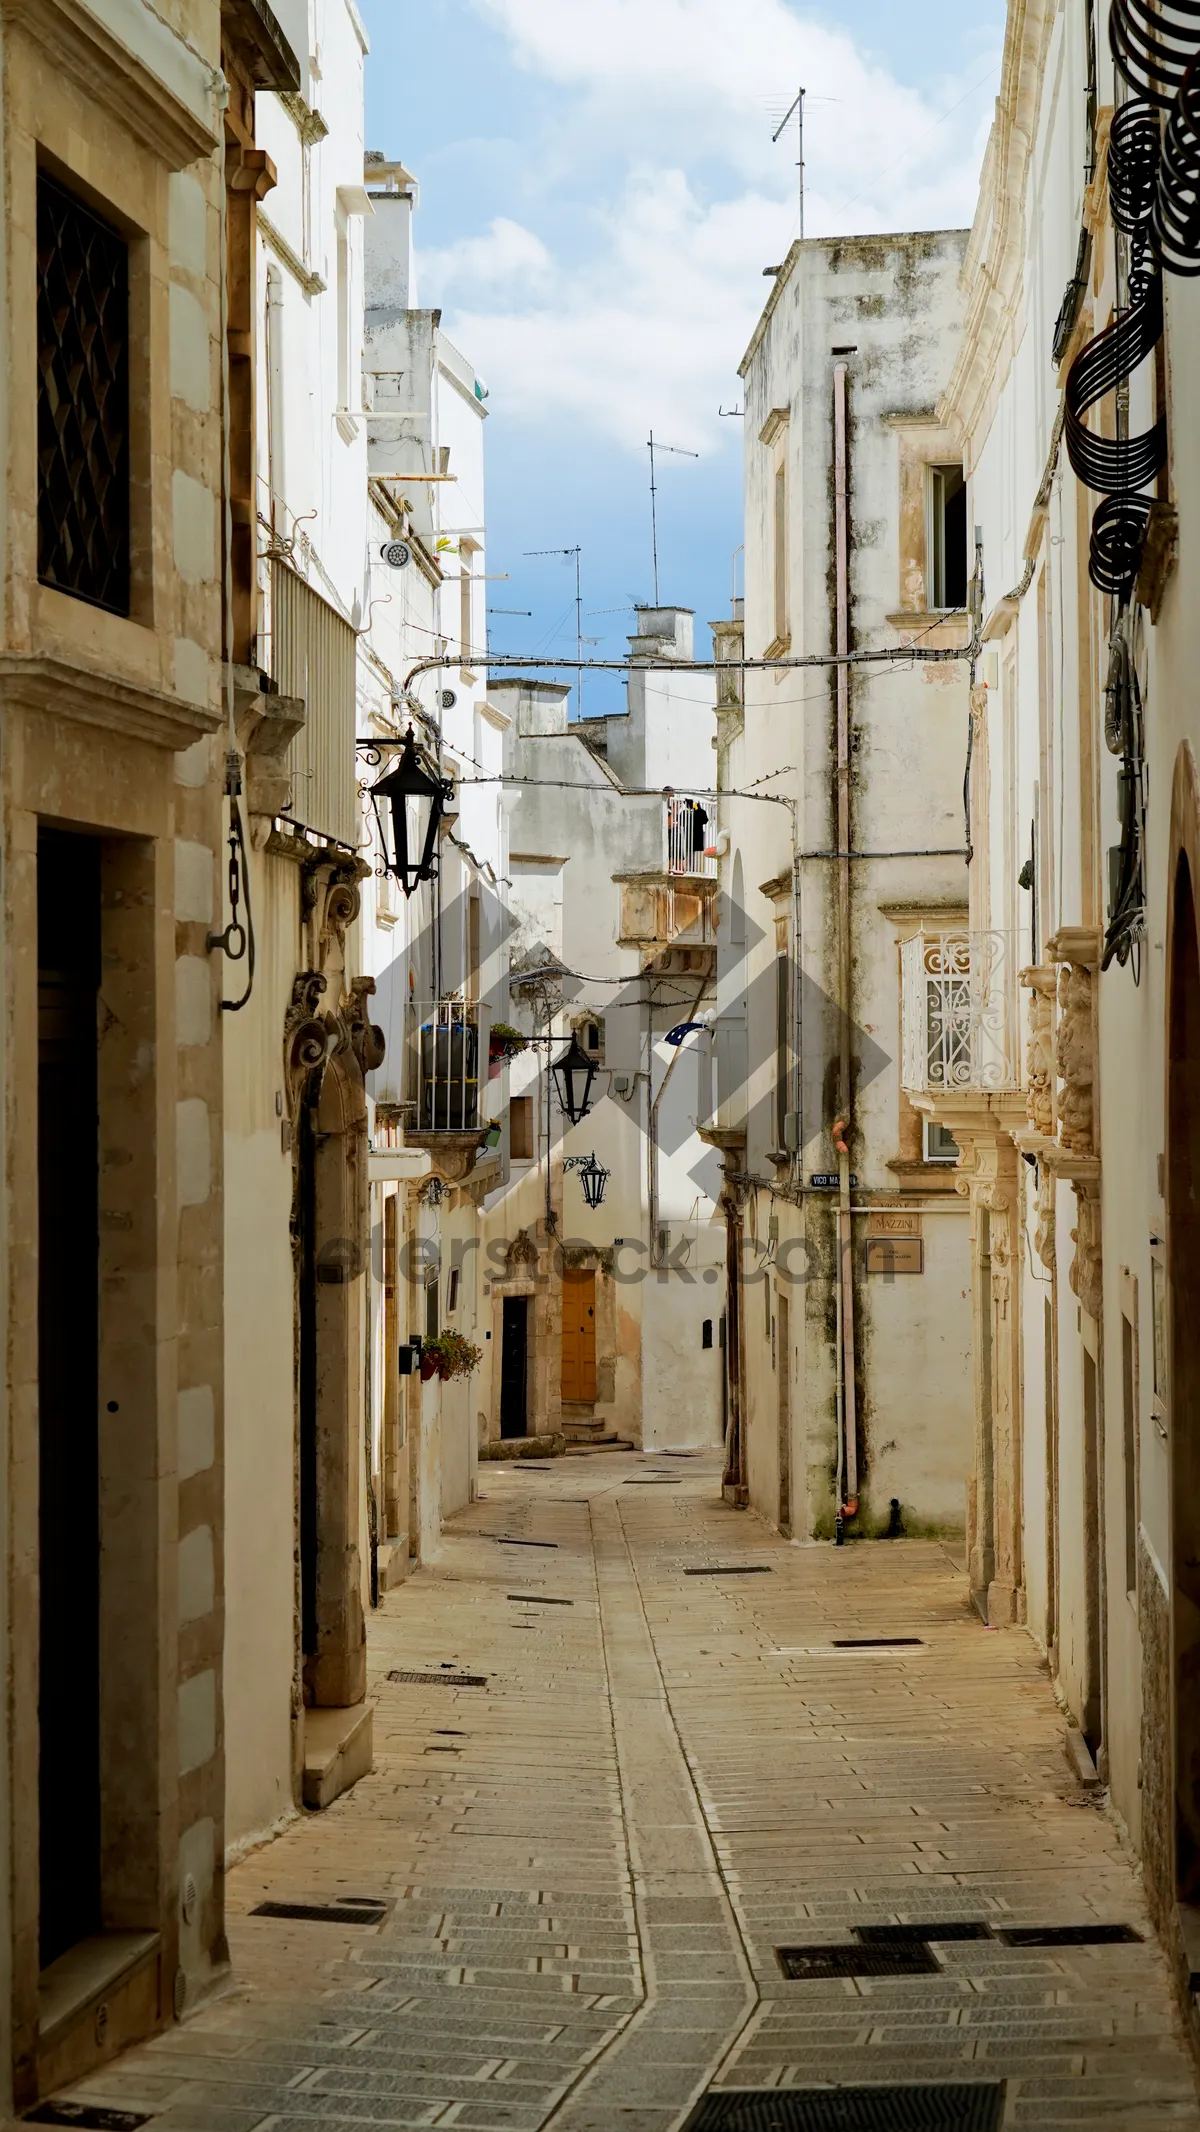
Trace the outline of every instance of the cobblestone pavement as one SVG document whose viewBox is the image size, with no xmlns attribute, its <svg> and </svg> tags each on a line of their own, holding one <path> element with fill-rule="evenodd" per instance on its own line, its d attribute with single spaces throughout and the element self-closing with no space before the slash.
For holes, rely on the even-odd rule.
<svg viewBox="0 0 1200 2132">
<path fill-rule="evenodd" d="M 987 1633 L 964 1605 L 962 1578 L 939 1545 L 789 1546 L 720 1501 L 713 1460 L 601 1454 L 551 1465 L 485 1468 L 484 1498 L 448 1528 L 440 1560 L 388 1597 L 372 1624 L 372 1692 L 377 1698 L 375 1772 L 321 1817 L 304 1818 L 229 1874 L 234 1987 L 228 1995 L 73 2091 L 74 2098 L 151 2114 L 153 2132 L 358 2132 L 363 2127 L 455 2126 L 466 2132 L 673 2132 L 708 2088 L 808 2089 L 840 2084 L 1004 2082 L 1003 2126 L 1200 2127 L 1195 2087 L 1156 1943 L 1016 1947 L 993 1935 L 1012 1927 L 1149 1923 L 1113 1824 L 1068 1774 L 1060 1716 L 1033 1645 L 1021 1632 Z M 854 1947 L 853 1929 L 895 1923 L 991 1926 L 990 1936 L 938 1941 L 925 1974 L 785 1980 L 774 1949 L 789 1945 Z M 257 1903 L 380 1897 L 391 1906 L 378 1926 L 255 1918 Z M 484 1674 L 484 1687 L 394 1679 L 402 1672 Z M 837 1647 L 847 1638 L 903 1638 L 899 1649 Z M 872 2123 L 919 2126 L 896 2102 Z"/>
</svg>

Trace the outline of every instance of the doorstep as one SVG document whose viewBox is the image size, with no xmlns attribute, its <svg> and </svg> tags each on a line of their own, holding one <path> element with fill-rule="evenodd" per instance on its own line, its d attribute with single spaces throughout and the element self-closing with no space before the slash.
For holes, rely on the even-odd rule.
<svg viewBox="0 0 1200 2132">
<path fill-rule="evenodd" d="M 352 1706 L 328 1708 L 306 1707 L 304 1715 L 303 1805 L 311 1810 L 324 1809 L 373 1767 L 373 1703 L 365 1702 Z"/>
<path fill-rule="evenodd" d="M 43 1972 L 39 1981 L 38 2088 L 42 2097 L 77 2079 L 127 2045 L 153 2031 L 161 2021 L 159 1977 L 161 1942 L 158 1932 L 116 1931 L 87 1937 L 69 1949 Z"/>
</svg>

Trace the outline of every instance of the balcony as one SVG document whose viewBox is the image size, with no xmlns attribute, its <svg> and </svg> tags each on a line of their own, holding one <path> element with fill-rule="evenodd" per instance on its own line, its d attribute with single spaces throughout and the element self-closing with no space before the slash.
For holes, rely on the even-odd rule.
<svg viewBox="0 0 1200 2132">
<path fill-rule="evenodd" d="M 489 1127 L 484 1098 L 487 1082 L 490 1010 L 480 1003 L 451 999 L 410 1005 L 405 1015 L 404 1077 L 405 1101 L 412 1106 L 412 1123 L 405 1129 L 405 1144 L 428 1150 L 435 1171 L 444 1182 L 459 1183 L 469 1174 Z"/>
<path fill-rule="evenodd" d="M 718 872 L 718 861 L 715 853 L 708 855 L 704 847 L 714 844 L 716 831 L 715 802 L 682 794 L 668 794 L 664 807 L 664 871 L 669 876 L 716 880 Z"/>
<path fill-rule="evenodd" d="M 943 1096 L 1003 1094 L 1020 1088 L 1016 936 L 1000 931 L 918 934 L 902 944 L 902 1087 L 911 1095 Z"/>
</svg>

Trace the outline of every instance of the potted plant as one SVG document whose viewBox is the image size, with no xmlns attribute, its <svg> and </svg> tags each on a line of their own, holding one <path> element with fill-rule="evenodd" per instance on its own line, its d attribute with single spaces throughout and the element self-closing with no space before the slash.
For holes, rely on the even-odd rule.
<svg viewBox="0 0 1200 2132">
<path fill-rule="evenodd" d="M 421 1374 L 424 1381 L 436 1375 L 443 1381 L 470 1374 L 478 1365 L 482 1358 L 482 1350 L 455 1330 L 448 1330 L 423 1343 L 421 1362 Z"/>
<path fill-rule="evenodd" d="M 514 1026 L 498 1020 L 492 1023 L 489 1033 L 489 1078 L 496 1078 L 502 1069 L 504 1062 L 518 1055 L 527 1048 L 527 1038 Z"/>
</svg>

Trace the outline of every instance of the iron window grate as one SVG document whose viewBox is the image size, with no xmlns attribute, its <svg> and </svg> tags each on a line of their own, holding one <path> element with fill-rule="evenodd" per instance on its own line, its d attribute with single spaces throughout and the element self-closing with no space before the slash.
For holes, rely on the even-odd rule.
<svg viewBox="0 0 1200 2132">
<path fill-rule="evenodd" d="M 1012 1947 L 1061 1947 L 1141 1943 L 1144 1936 L 1130 1925 L 1123 1923 L 1093 1923 L 1070 1926 L 1010 1927 L 1001 1929 L 996 1936 L 1005 1944 Z"/>
<path fill-rule="evenodd" d="M 37 321 L 38 577 L 43 583 L 119 614 L 130 612 L 129 299 L 128 246 L 120 233 L 42 170 L 37 178 Z"/>
<path fill-rule="evenodd" d="M 889 2086 L 871 2085 L 825 2089 L 710 2090 L 687 2120 L 684 2132 L 999 2132 L 1004 2108 L 1005 2082 Z"/>
<path fill-rule="evenodd" d="M 848 1978 L 940 1974 L 940 1966 L 924 1940 L 909 1943 L 799 1946 L 775 1948 L 776 1959 L 783 1975 L 790 1980 L 805 1981 Z"/>
<path fill-rule="evenodd" d="M 864 1945 L 895 1945 L 989 1941 L 995 1938 L 990 1925 L 983 1921 L 958 1920 L 927 1923 L 884 1924 L 851 1927 L 855 1940 Z"/>
<path fill-rule="evenodd" d="M 151 2121 L 150 2114 L 63 2101 L 42 2103 L 26 2114 L 23 2121 L 29 2123 L 83 2128 L 83 2132 L 136 2132 Z"/>
<path fill-rule="evenodd" d="M 380 1899 L 347 1897 L 326 1903 L 312 1903 L 267 1901 L 257 1906 L 250 1912 L 253 1917 L 372 1926 L 378 1925 L 387 1913 L 388 1904 Z"/>
<path fill-rule="evenodd" d="M 773 1570 L 768 1565 L 717 1565 L 711 1566 L 686 1568 L 684 1574 L 691 1577 L 704 1576 L 722 1576 L 772 1574 Z"/>
<path fill-rule="evenodd" d="M 488 1676 L 446 1671 L 425 1671 L 396 1669 L 388 1672 L 387 1681 L 398 1684 L 441 1685 L 456 1687 L 482 1688 L 488 1686 Z"/>
</svg>

